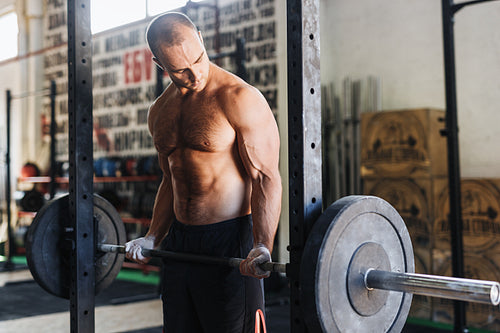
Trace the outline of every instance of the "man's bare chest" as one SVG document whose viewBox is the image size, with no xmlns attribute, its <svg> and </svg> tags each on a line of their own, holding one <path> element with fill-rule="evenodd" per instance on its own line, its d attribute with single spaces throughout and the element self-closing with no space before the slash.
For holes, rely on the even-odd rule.
<svg viewBox="0 0 500 333">
<path fill-rule="evenodd" d="M 155 145 L 160 152 L 169 153 L 178 148 L 188 148 L 193 150 L 209 152 L 214 152 L 223 150 L 234 143 L 235 139 L 235 132 L 221 109 L 213 105 L 208 104 L 202 105 L 192 105 L 184 104 L 174 108 L 169 107 L 164 113 L 160 113 L 156 123 L 153 135 Z"/>
</svg>

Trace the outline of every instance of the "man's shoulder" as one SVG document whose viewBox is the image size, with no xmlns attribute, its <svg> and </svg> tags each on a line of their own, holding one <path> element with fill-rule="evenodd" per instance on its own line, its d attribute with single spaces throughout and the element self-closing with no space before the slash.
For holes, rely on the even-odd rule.
<svg viewBox="0 0 500 333">
<path fill-rule="evenodd" d="M 258 89 L 242 80 L 225 86 L 219 95 L 219 100 L 228 119 L 232 124 L 245 123 L 251 118 L 259 117 L 263 116 L 263 112 L 269 112 L 269 107 L 264 97 Z"/>
<path fill-rule="evenodd" d="M 172 102 L 173 94 L 173 90 L 171 86 L 168 86 L 163 92 L 160 96 L 153 101 L 149 108 L 148 113 L 148 122 L 150 126 L 156 121 L 160 113 L 165 113 L 165 109 L 172 109 L 171 105 L 173 104 Z"/>
<path fill-rule="evenodd" d="M 153 102 L 150 107 L 150 113 L 153 112 L 158 109 L 161 109 L 168 105 L 168 102 L 172 99 L 174 92 L 172 85 L 169 85 L 162 93 L 161 95 L 156 98 Z"/>
<path fill-rule="evenodd" d="M 218 86 L 218 93 L 221 97 L 228 98 L 232 103 L 237 102 L 241 99 L 247 97 L 251 97 L 256 98 L 260 93 L 257 89 L 237 76 L 231 73 L 227 75 L 220 80 L 220 84 Z"/>
</svg>

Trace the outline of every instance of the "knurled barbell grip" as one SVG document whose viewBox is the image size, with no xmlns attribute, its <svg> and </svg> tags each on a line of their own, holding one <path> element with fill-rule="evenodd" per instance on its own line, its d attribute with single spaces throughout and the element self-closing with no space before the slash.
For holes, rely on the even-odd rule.
<svg viewBox="0 0 500 333">
<path fill-rule="evenodd" d="M 495 306 L 500 304 L 500 283 L 493 281 L 486 281 L 462 278 L 451 277 L 409 273 L 402 273 L 368 269 L 364 277 L 366 289 L 380 289 L 406 292 L 421 295 L 451 299 L 470 302 L 474 302 L 490 304 Z"/>
<path fill-rule="evenodd" d="M 142 254 L 147 257 L 159 257 L 188 262 L 223 265 L 235 268 L 238 268 L 243 259 L 239 258 L 223 257 L 217 257 L 202 255 L 182 253 L 160 250 L 142 249 Z M 286 264 L 272 262 L 268 262 L 260 265 L 263 270 L 271 272 L 277 272 L 286 273 Z M 99 244 L 98 249 L 103 252 L 125 253 L 125 247 L 121 245 L 103 244 Z"/>
</svg>

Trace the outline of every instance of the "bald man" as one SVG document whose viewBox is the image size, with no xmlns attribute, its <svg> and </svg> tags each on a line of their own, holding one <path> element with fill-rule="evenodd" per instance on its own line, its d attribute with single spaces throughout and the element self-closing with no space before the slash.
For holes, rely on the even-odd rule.
<svg viewBox="0 0 500 333">
<path fill-rule="evenodd" d="M 262 278 L 269 276 L 269 272 L 261 271 L 259 264 L 270 260 L 280 214 L 282 189 L 278 166 L 279 152 L 279 135 L 274 117 L 265 99 L 259 91 L 236 76 L 209 61 L 200 32 L 188 17 L 179 13 L 168 13 L 156 17 L 147 28 L 146 38 L 156 64 L 169 74 L 172 82 L 151 106 L 148 115 L 148 125 L 156 148 L 163 175 L 156 197 L 151 224 L 146 236 L 126 243 L 126 257 L 144 264 L 149 261 L 141 253 L 142 248 L 160 248 L 165 250 L 223 257 L 246 257 L 239 269 L 212 265 L 187 263 L 164 260 L 162 279 L 162 294 L 165 332 L 254 332 L 255 311 L 264 309 L 263 287 Z"/>
</svg>

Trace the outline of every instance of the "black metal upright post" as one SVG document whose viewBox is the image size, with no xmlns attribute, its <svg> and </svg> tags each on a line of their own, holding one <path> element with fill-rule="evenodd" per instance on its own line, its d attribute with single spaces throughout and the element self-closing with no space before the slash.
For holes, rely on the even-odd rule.
<svg viewBox="0 0 500 333">
<path fill-rule="evenodd" d="M 322 207 L 322 198 L 321 123 L 321 100 L 320 77 L 319 0 L 287 0 L 287 45 L 288 89 L 288 118 L 289 164 L 290 248 L 290 263 L 287 267 L 287 274 L 289 278 L 291 291 L 290 312 L 290 324 L 292 333 L 308 331 L 303 319 L 303 312 L 300 300 L 300 267 L 303 250 L 310 229 L 321 213 Z"/>
<path fill-rule="evenodd" d="M 69 208 L 72 225 L 68 239 L 72 239 L 71 264 L 71 286 L 70 290 L 71 332 L 94 332 L 95 327 L 95 270 L 94 266 L 95 250 L 93 211 L 93 157 L 92 126 L 93 122 L 92 111 L 93 100 L 92 93 L 91 53 L 90 0 L 68 0 L 68 89 L 69 148 Z"/>
<path fill-rule="evenodd" d="M 4 263 L 3 270 L 11 270 L 14 268 L 14 264 L 12 262 L 12 257 L 14 250 L 14 242 L 12 232 L 12 227 L 11 222 L 12 218 L 11 205 L 11 144 L 11 109 L 12 95 L 10 90 L 6 90 L 6 95 L 6 153 L 5 157 L 6 173 L 6 180 L 5 178 L 6 185 L 5 189 L 7 220 L 7 234 L 8 246 L 7 261 Z"/>
<path fill-rule="evenodd" d="M 446 95 L 446 129 L 448 154 L 449 194 L 449 200 L 450 212 L 449 219 L 451 235 L 452 265 L 452 274 L 456 277 L 464 277 L 463 247 L 463 237 L 462 233 L 463 227 L 461 209 L 460 162 L 459 158 L 457 108 L 456 97 L 455 60 L 454 44 L 453 11 L 452 13 L 453 0 L 442 0 L 444 60 Z M 466 318 L 465 303 L 460 301 L 454 301 L 454 332 L 465 332 Z"/>
<path fill-rule="evenodd" d="M 50 126 L 50 175 L 49 173 L 50 179 L 50 187 L 49 189 L 50 199 L 53 199 L 55 197 L 56 185 L 56 171 L 57 173 L 56 166 L 56 154 L 55 150 L 56 140 L 55 135 L 56 137 L 56 123 L 55 114 L 56 84 L 53 79 L 50 84 L 50 106 L 51 114 L 50 121 L 51 119 Z"/>
<path fill-rule="evenodd" d="M 445 83 L 446 105 L 446 128 L 443 133 L 447 136 L 448 162 L 449 198 L 449 205 L 450 211 L 449 218 L 451 238 L 452 264 L 452 274 L 456 277 L 464 277 L 463 237 L 463 226 L 461 200 L 461 187 L 460 183 L 461 179 L 460 169 L 459 146 L 456 87 L 455 64 L 454 31 L 454 14 L 466 6 L 488 2 L 496 0 L 482 0 L 468 1 L 455 4 L 453 0 L 442 0 L 442 17 Z M 454 333 L 468 332 L 466 325 L 466 307 L 464 302 L 460 301 L 454 301 Z"/>
</svg>

